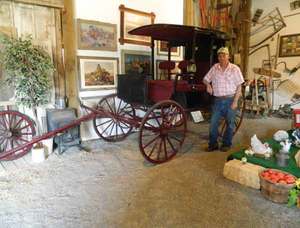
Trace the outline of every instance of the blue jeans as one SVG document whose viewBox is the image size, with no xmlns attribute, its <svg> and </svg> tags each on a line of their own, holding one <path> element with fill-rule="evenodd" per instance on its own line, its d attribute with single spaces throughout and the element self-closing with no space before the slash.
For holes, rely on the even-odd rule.
<svg viewBox="0 0 300 228">
<path fill-rule="evenodd" d="M 235 125 L 235 120 L 236 110 L 231 110 L 231 105 L 233 101 L 233 96 L 232 98 L 228 98 L 222 99 L 215 97 L 213 106 L 212 110 L 212 114 L 209 133 L 209 146 L 211 147 L 216 146 L 218 142 L 219 132 L 219 127 L 220 121 L 222 117 L 225 119 L 226 123 L 226 129 L 223 136 L 222 142 L 224 146 L 230 146 L 232 145 L 232 141 Z"/>
</svg>

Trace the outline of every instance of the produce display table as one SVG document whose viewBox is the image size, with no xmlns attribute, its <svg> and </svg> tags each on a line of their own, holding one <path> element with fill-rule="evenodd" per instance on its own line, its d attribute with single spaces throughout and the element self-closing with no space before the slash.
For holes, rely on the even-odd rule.
<svg viewBox="0 0 300 228">
<path fill-rule="evenodd" d="M 247 162 L 262 166 L 263 167 L 267 168 L 271 168 L 285 171 L 294 175 L 299 178 L 300 178 L 300 169 L 297 165 L 295 158 L 295 154 L 298 152 L 299 148 L 292 146 L 289 153 L 290 157 L 289 162 L 287 167 L 281 167 L 277 165 L 275 156 L 274 155 L 269 159 L 268 160 L 254 156 L 249 156 L 244 153 L 245 149 L 235 152 L 228 156 L 227 160 L 229 160 L 236 159 L 241 160 L 243 156 L 247 158 Z M 270 146 L 273 150 L 274 154 L 278 152 L 281 147 L 281 145 L 276 141 L 272 139 L 266 141 Z"/>
</svg>

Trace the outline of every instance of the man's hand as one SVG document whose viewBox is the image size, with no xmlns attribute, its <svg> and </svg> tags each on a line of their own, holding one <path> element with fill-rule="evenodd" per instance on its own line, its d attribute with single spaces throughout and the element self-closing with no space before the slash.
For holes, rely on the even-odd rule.
<svg viewBox="0 0 300 228">
<path fill-rule="evenodd" d="M 231 105 L 231 109 L 233 110 L 237 109 L 238 105 L 238 102 L 234 100 Z"/>
<path fill-rule="evenodd" d="M 207 94 L 208 92 L 211 96 L 213 94 L 213 90 L 211 85 L 209 84 L 207 84 L 206 87 Z"/>
</svg>

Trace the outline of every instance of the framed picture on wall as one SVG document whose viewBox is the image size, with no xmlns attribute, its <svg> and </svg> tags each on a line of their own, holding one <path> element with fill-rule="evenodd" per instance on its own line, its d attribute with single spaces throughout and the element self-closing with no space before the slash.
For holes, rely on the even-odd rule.
<svg viewBox="0 0 300 228">
<path fill-rule="evenodd" d="M 150 74 L 151 60 L 151 56 L 150 52 L 139 51 L 127 50 L 122 50 L 121 55 L 121 72 L 125 74 Z"/>
<path fill-rule="evenodd" d="M 120 38 L 119 40 L 120 44 L 128 43 L 135 44 L 150 46 L 151 45 L 151 41 L 150 37 L 142 36 L 130 35 L 128 32 L 133 29 L 141 26 L 149 24 L 153 24 L 155 19 L 155 15 L 153 12 L 149 13 L 133 9 L 127 8 L 123 5 L 119 5 L 120 15 Z"/>
<path fill-rule="evenodd" d="M 157 41 L 157 54 L 160 55 L 168 55 L 168 48 L 167 44 L 169 43 L 162 41 Z M 171 50 L 171 56 L 175 56 L 179 57 L 181 53 L 180 54 L 181 50 L 181 47 L 172 47 Z"/>
<path fill-rule="evenodd" d="M 288 35 L 285 35 L 280 37 L 279 53 L 279 57 L 287 57 L 300 56 L 300 34 L 292 34 Z"/>
<path fill-rule="evenodd" d="M 165 80 L 169 78 L 167 78 L 168 76 L 168 72 L 165 70 L 163 70 L 159 69 L 159 64 L 164 61 L 166 60 L 156 60 L 156 79 L 161 80 Z M 175 76 L 175 74 L 177 74 L 181 72 L 181 71 L 178 67 L 178 65 L 180 61 L 176 61 L 175 63 L 175 67 L 172 71 L 171 69 L 171 74 Z"/>
<path fill-rule="evenodd" d="M 81 91 L 92 90 L 110 89 L 115 88 L 117 83 L 118 65 L 118 58 L 91 57 L 83 57 L 78 57 L 79 69 L 79 88 Z"/>
<path fill-rule="evenodd" d="M 117 51 L 117 25 L 115 24 L 106 23 L 95 21 L 78 19 L 77 21 L 78 45 L 78 49 L 91 50 L 116 51 Z"/>
</svg>

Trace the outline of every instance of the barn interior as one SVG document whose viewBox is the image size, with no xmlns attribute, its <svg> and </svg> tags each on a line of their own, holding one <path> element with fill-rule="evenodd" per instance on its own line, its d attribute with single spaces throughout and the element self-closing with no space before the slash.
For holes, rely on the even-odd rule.
<svg viewBox="0 0 300 228">
<path fill-rule="evenodd" d="M 300 1 L 260 0 L 163 0 L 110 0 L 0 0 L 0 200 L 0 227 L 300 227 L 300 106 L 300 35 L 298 23 L 300 16 Z M 219 64 L 219 50 L 223 47 L 229 48 L 229 66 L 236 66 L 244 77 L 235 112 L 232 144 L 228 150 L 219 149 L 208 151 L 214 105 L 218 96 L 209 94 L 203 79 L 213 67 Z M 218 142 L 221 147 L 228 124 L 224 118 L 218 124 Z"/>
</svg>

